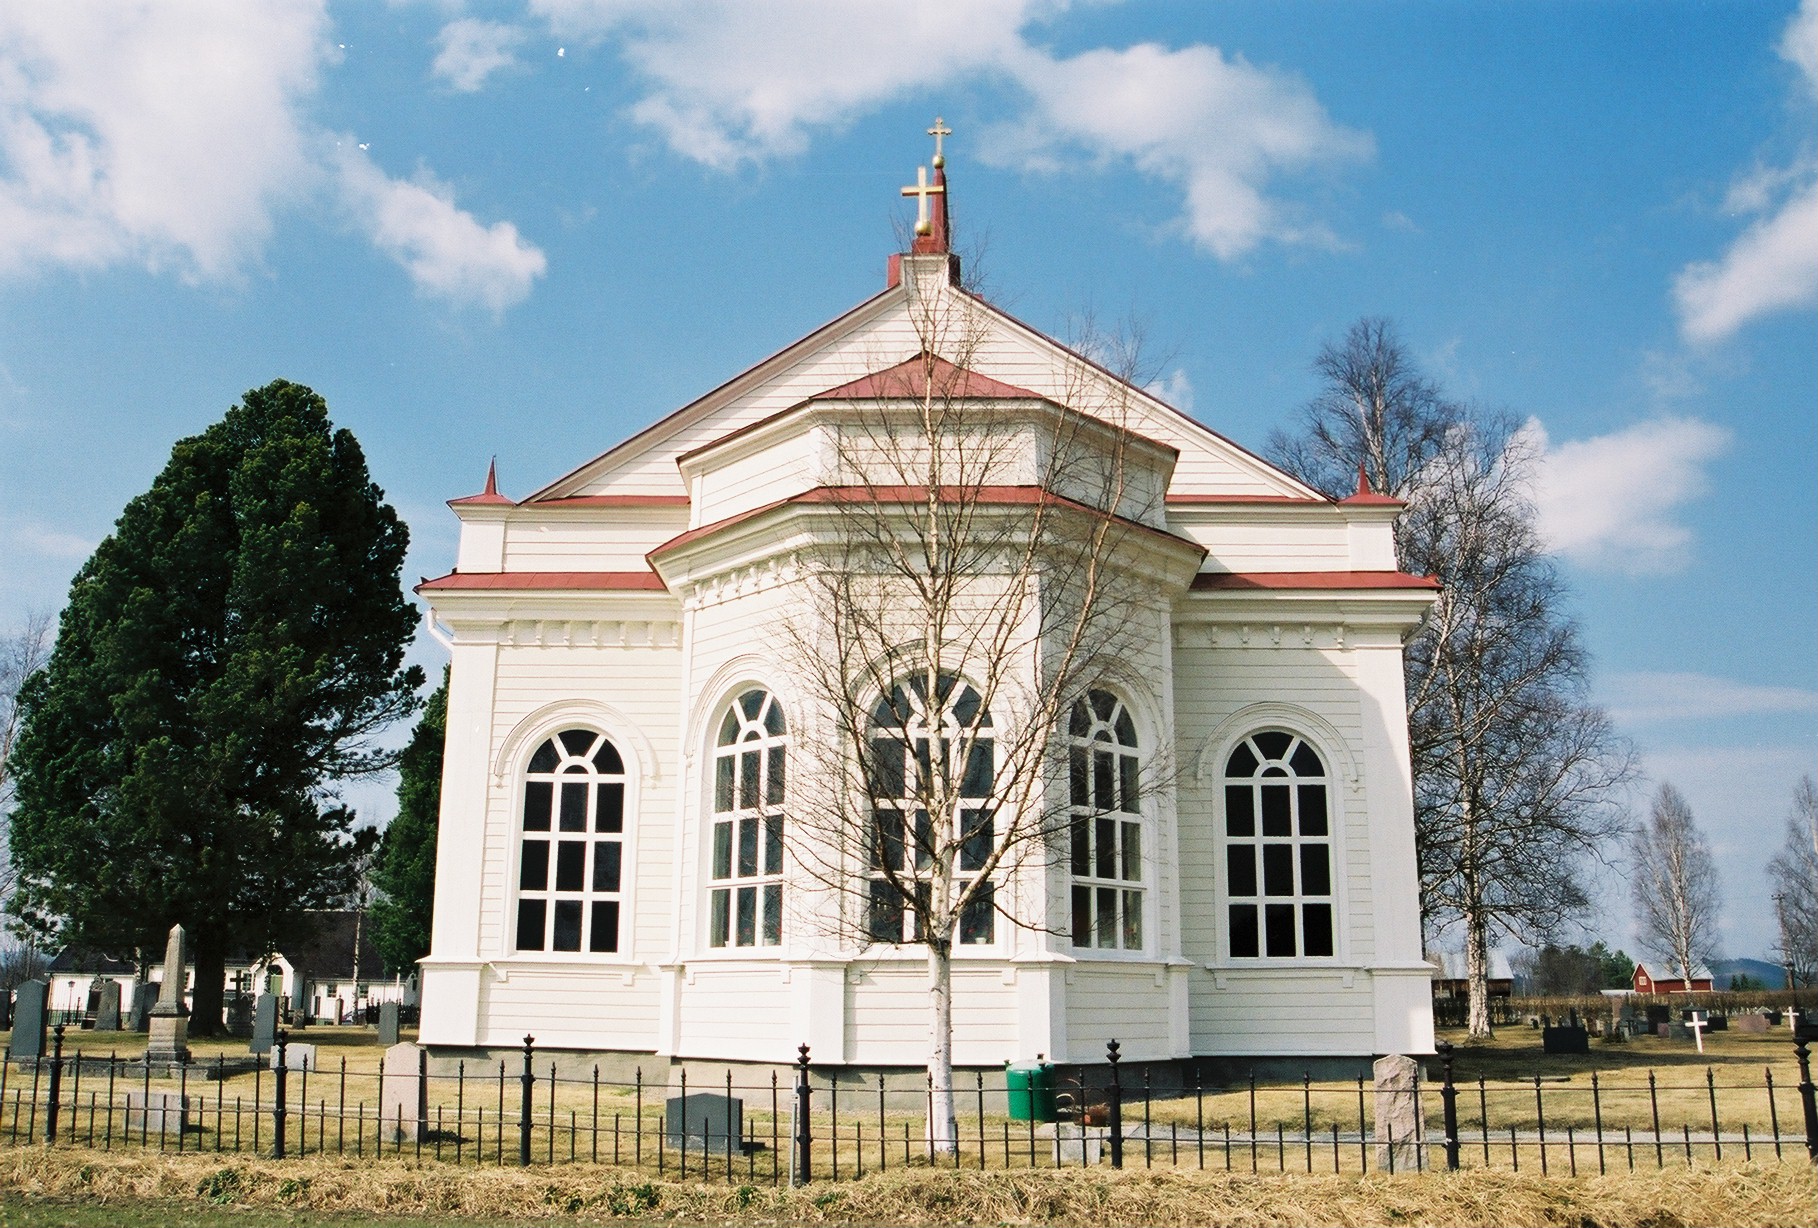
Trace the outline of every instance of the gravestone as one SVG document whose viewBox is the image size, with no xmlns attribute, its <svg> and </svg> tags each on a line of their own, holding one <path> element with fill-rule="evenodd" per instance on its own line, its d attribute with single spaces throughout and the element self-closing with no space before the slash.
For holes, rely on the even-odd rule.
<svg viewBox="0 0 1818 1228">
<path fill-rule="evenodd" d="M 1420 1149 L 1424 1136 L 1418 1101 L 1419 1067 L 1412 1057 L 1404 1055 L 1388 1055 L 1374 1062 L 1376 1163 L 1379 1171 L 1415 1172 L 1420 1164 Z"/>
<path fill-rule="evenodd" d="M 129 1014 L 129 1028 L 136 1033 L 144 1033 L 148 1031 L 150 1014 L 156 995 L 154 991 L 154 983 L 140 981 L 134 983 L 132 1003 Z"/>
<path fill-rule="evenodd" d="M 1672 1013 L 1670 1006 L 1663 1004 L 1649 1004 L 1646 1008 L 1646 1017 L 1650 1025 L 1659 1025 L 1669 1022 Z"/>
<path fill-rule="evenodd" d="M 395 1043 L 385 1050 L 382 1065 L 381 1114 L 383 1135 L 394 1143 L 426 1141 L 428 1120 L 427 1103 L 426 1051 L 411 1043 Z"/>
<path fill-rule="evenodd" d="M 184 1128 L 191 1097 L 177 1093 L 128 1091 L 127 1096 L 126 1129 L 129 1139 L 151 1136 L 180 1136 Z"/>
<path fill-rule="evenodd" d="M 1589 1054 L 1588 1033 L 1584 1027 L 1563 1025 L 1545 1027 L 1543 1034 L 1543 1052 L 1547 1054 Z"/>
<path fill-rule="evenodd" d="M 665 1103 L 665 1129 L 670 1145 L 710 1150 L 715 1155 L 727 1149 L 729 1138 L 743 1140 L 742 1100 L 715 1093 L 690 1093 L 685 1096 L 669 1097 Z M 733 1143 L 737 1150 L 741 1143 Z"/>
<path fill-rule="evenodd" d="M 1770 1028 L 1770 1021 L 1766 1015 L 1759 1013 L 1752 1012 L 1737 1016 L 1733 1022 L 1733 1029 L 1740 1033 L 1753 1034 L 1766 1034 Z"/>
<path fill-rule="evenodd" d="M 388 1048 L 399 1043 L 399 1004 L 394 1001 L 386 1001 L 379 1006 L 378 1031 L 379 1044 Z"/>
<path fill-rule="evenodd" d="M 180 924 L 170 927 L 164 961 L 164 976 L 158 1000 L 150 1014 L 150 1031 L 145 1057 L 147 1063 L 184 1063 L 190 1059 L 187 1044 L 187 1009 L 184 1002 L 187 958 L 186 932 Z"/>
<path fill-rule="evenodd" d="M 1109 1130 L 1103 1127 L 1069 1122 L 1037 1124 L 1034 1131 L 1037 1137 L 1052 1138 L 1055 1167 L 1097 1166 L 1100 1162 Z"/>
<path fill-rule="evenodd" d="M 30 980 L 18 985 L 16 993 L 13 1024 L 8 1053 L 13 1060 L 42 1058 L 45 1053 L 45 1038 L 49 985 L 46 981 Z"/>
<path fill-rule="evenodd" d="M 0 1030 L 10 1029 L 12 1018 L 12 996 L 10 991 L 0 989 Z"/>
<path fill-rule="evenodd" d="M 300 969 L 294 972 L 290 1007 L 292 1019 L 295 1024 L 301 1025 L 307 1022 L 309 1015 L 309 986 Z"/>
<path fill-rule="evenodd" d="M 1663 1025 L 1664 1029 L 1663 1035 L 1670 1040 L 1688 1040 L 1693 1038 L 1693 1032 L 1685 1023 L 1675 1020 Z"/>
<path fill-rule="evenodd" d="M 95 1019 L 95 1031 L 119 1031 L 121 1024 L 121 987 L 118 981 L 108 978 L 101 983 Z"/>
<path fill-rule="evenodd" d="M 308 1071 L 313 1072 L 317 1070 L 317 1048 L 314 1044 L 295 1042 L 291 1042 L 284 1047 L 284 1068 L 289 1071 Z M 270 1052 L 269 1069 L 278 1069 L 278 1052 L 275 1045 Z"/>
<path fill-rule="evenodd" d="M 265 992 L 259 996 L 255 1004 L 253 1025 L 248 1050 L 250 1054 L 263 1056 L 271 1052 L 274 1045 L 277 1025 L 278 1001 L 275 995 Z"/>
</svg>

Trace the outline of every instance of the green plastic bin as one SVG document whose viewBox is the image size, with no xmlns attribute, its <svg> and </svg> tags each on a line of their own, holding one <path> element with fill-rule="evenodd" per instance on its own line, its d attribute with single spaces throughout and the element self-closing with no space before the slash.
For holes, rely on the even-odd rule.
<svg viewBox="0 0 1818 1228">
<path fill-rule="evenodd" d="M 1009 1063 L 1006 1068 L 1006 1080 L 1009 1117 L 1015 1121 L 1052 1122 L 1057 1121 L 1054 1069 L 1051 1064 L 1044 1062 Z"/>
</svg>

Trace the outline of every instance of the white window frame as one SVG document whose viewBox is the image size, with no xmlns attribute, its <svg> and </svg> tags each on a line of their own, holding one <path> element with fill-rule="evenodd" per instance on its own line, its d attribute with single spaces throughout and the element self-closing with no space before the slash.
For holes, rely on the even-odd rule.
<svg viewBox="0 0 1818 1228">
<path fill-rule="evenodd" d="M 501 943 L 507 958 L 553 963 L 631 963 L 634 930 L 633 889 L 635 870 L 634 836 L 637 800 L 637 760 L 623 738 L 587 719 L 552 721 L 535 736 L 524 740 L 510 798 L 513 837 L 506 857 L 507 905 L 501 926 Z M 586 783 L 582 830 L 569 830 L 567 843 L 583 843 L 574 836 L 585 835 L 580 890 L 557 888 L 562 837 L 560 810 L 564 774 Z M 579 950 L 555 950 L 556 903 L 579 902 L 582 908 L 581 943 Z M 518 945 L 520 905 L 533 899 L 545 902 L 542 949 L 522 948 Z M 590 951 L 595 903 L 617 903 L 616 950 Z M 601 794 L 599 785 L 620 785 L 620 827 L 616 833 L 597 831 L 597 808 Z M 524 887 L 525 842 L 539 839 L 548 845 L 543 889 Z M 548 829 L 526 827 L 529 784 L 550 783 L 550 813 Z M 617 842 L 619 853 L 618 888 L 616 892 L 593 887 L 602 846 Z M 618 772 L 600 772 L 590 762 L 601 751 L 602 742 L 611 745 L 621 764 Z M 532 765 L 541 747 L 553 741 L 559 750 L 553 771 L 533 770 Z M 591 736 L 585 756 L 575 754 L 561 738 L 573 732 Z M 587 773 L 562 773 L 563 765 L 583 759 L 590 765 Z"/>
<path fill-rule="evenodd" d="M 1237 969 L 1282 966 L 1328 966 L 1342 964 L 1347 957 L 1344 888 L 1342 779 L 1331 747 L 1304 729 L 1286 721 L 1249 727 L 1222 746 L 1216 766 L 1216 860 L 1218 948 L 1225 968 Z M 1246 744 L 1258 758 L 1258 769 L 1288 761 L 1303 744 L 1320 759 L 1322 775 L 1267 777 L 1257 774 L 1235 778 L 1228 775 L 1231 757 Z M 1270 781 L 1290 787 L 1290 835 L 1264 836 L 1259 787 Z M 1266 908 L 1271 904 L 1293 906 L 1296 955 L 1268 955 L 1268 924 Z M 1267 895 L 1263 851 L 1264 844 L 1289 847 L 1295 890 L 1292 894 Z M 1298 785 L 1323 786 L 1326 812 L 1326 833 L 1322 836 L 1302 836 Z M 1327 905 L 1331 919 L 1331 953 L 1321 955 L 1305 955 L 1305 905 Z M 1323 844 L 1327 851 L 1328 892 L 1322 896 L 1303 891 L 1301 845 Z M 1234 896 L 1231 889 L 1230 850 L 1234 845 L 1255 848 L 1256 895 Z M 1232 952 L 1232 907 L 1249 906 L 1256 908 L 1257 955 L 1237 955 Z M 1252 836 L 1230 836 L 1230 786 L 1245 786 L 1251 790 Z M 1283 758 L 1269 759 L 1255 743 L 1256 737 L 1279 733 L 1289 739 Z"/>
<path fill-rule="evenodd" d="M 1154 850 L 1156 828 L 1152 806 L 1143 805 L 1143 743 L 1133 706 L 1112 687 L 1094 687 L 1067 712 L 1069 832 L 1068 849 L 1067 938 L 1076 957 L 1097 959 L 1146 958 L 1154 948 Z M 1088 891 L 1087 910 L 1092 919 L 1092 940 L 1080 945 L 1075 939 L 1079 931 L 1076 894 Z M 1096 940 L 1102 927 L 1103 892 L 1113 892 L 1113 945 L 1100 945 Z M 1112 809 L 1101 806 L 1098 757 L 1107 753 L 1112 760 L 1109 788 L 1114 795 Z M 1111 877 L 1095 873 L 1104 856 L 1098 839 L 1107 825 L 1114 830 Z M 1125 945 L 1131 896 L 1135 896 L 1138 943 Z M 1135 877 L 1129 877 L 1129 833 L 1136 836 Z M 1088 715 L 1084 730 L 1079 730 L 1075 718 L 1083 705 Z M 1086 838 L 1086 873 L 1080 873 L 1082 833 Z M 1109 712 L 1100 712 L 1101 701 L 1108 701 Z"/>
<path fill-rule="evenodd" d="M 735 687 L 729 696 L 712 708 L 704 797 L 701 949 L 711 958 L 773 958 L 782 952 L 789 938 L 785 921 L 788 905 L 787 874 L 789 862 L 788 792 L 792 746 L 789 720 L 777 690 L 762 683 L 750 682 Z M 740 757 L 755 753 L 759 765 L 754 806 L 740 806 Z M 753 891 L 754 943 L 738 944 L 737 901 L 743 890 Z M 753 824 L 755 873 L 737 873 L 742 833 L 746 823 Z M 719 810 L 721 763 L 733 764 L 731 810 Z M 726 899 L 728 941 L 716 946 L 716 900 Z M 728 877 L 717 875 L 720 829 L 728 831 Z M 780 754 L 783 780 L 780 792 L 771 795 L 775 754 Z M 749 695 L 763 695 L 756 714 L 746 714 L 743 703 Z M 771 908 L 775 907 L 776 941 L 764 941 Z M 721 742 L 728 720 L 735 725 L 732 742 Z M 780 731 L 769 730 L 765 723 L 773 713 Z M 777 826 L 774 847 L 768 829 L 773 819 Z"/>
</svg>

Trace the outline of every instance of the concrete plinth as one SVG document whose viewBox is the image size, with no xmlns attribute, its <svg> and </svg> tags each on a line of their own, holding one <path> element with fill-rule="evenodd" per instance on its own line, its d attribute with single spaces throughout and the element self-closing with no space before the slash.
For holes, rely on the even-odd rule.
<svg viewBox="0 0 1818 1228">
<path fill-rule="evenodd" d="M 149 1021 L 150 1028 L 145 1060 L 149 1063 L 177 1063 L 188 1062 L 190 1055 L 187 1046 L 187 1018 L 182 1016 L 162 1015 L 154 1014 Z"/>
</svg>

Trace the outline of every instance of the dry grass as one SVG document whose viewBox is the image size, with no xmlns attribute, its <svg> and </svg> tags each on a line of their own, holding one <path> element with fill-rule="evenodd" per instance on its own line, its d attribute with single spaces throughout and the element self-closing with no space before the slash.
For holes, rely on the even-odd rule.
<svg viewBox="0 0 1818 1228">
<path fill-rule="evenodd" d="M 650 1181 L 606 1167 L 477 1171 L 393 1161 L 358 1164 L 327 1160 L 239 1162 L 227 1167 L 211 1157 L 101 1155 L 33 1149 L 0 1153 L 0 1191 L 28 1200 L 68 1200 L 99 1207 L 158 1201 L 173 1207 L 285 1208 L 315 1213 L 361 1213 L 458 1221 L 537 1220 L 763 1224 L 786 1223 L 1180 1225 L 1464 1225 L 1553 1226 L 1794 1225 L 1818 1221 L 1818 1178 L 1807 1165 L 1736 1165 L 1578 1180 L 1495 1173 L 1385 1177 L 1258 1177 L 1179 1173 L 892 1173 L 798 1190 Z"/>
</svg>

